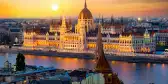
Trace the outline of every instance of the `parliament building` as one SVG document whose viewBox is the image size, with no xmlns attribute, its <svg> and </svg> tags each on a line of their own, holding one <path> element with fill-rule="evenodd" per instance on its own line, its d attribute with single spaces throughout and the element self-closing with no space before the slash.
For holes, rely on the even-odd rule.
<svg viewBox="0 0 168 84">
<path fill-rule="evenodd" d="M 88 8 L 86 2 L 85 0 L 85 2 L 84 9 L 81 11 L 78 17 L 77 23 L 74 28 L 74 31 L 72 31 L 72 25 L 65 20 L 67 20 L 64 15 L 62 17 L 61 24 L 59 25 L 52 25 L 51 23 L 50 27 L 49 31 L 48 31 L 44 33 L 33 31 L 24 31 L 24 41 L 23 45 L 25 49 L 42 50 L 52 50 L 63 51 L 67 51 L 72 52 L 70 51 L 81 52 L 94 52 L 96 48 L 96 38 L 98 31 L 98 24 L 95 23 L 92 14 Z M 104 50 L 106 53 L 111 52 L 115 53 L 115 54 L 123 52 L 124 53 L 135 53 L 140 52 L 151 53 L 155 52 L 155 34 L 149 34 L 147 29 L 143 35 L 140 35 L 132 33 L 127 34 L 123 33 L 124 27 L 124 25 L 120 24 L 101 24 L 101 30 Z"/>
</svg>

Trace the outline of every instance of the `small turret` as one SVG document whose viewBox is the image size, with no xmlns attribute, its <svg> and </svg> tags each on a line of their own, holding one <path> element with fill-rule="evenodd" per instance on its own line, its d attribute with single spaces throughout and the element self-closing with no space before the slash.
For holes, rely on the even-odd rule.
<svg viewBox="0 0 168 84">
<path fill-rule="evenodd" d="M 62 22 L 60 32 L 62 34 L 66 33 L 67 30 L 66 25 L 66 19 L 63 15 L 62 20 Z"/>
<path fill-rule="evenodd" d="M 150 38 L 150 35 L 147 29 L 146 29 L 144 34 L 144 38 Z"/>
<path fill-rule="evenodd" d="M 66 24 L 66 20 L 64 15 L 62 18 L 62 26 L 65 26 Z"/>
<path fill-rule="evenodd" d="M 46 36 L 46 40 L 49 40 L 49 33 L 47 31 Z"/>
<path fill-rule="evenodd" d="M 58 35 L 56 31 L 55 36 L 55 40 L 59 40 L 57 39 L 58 37 Z"/>
</svg>

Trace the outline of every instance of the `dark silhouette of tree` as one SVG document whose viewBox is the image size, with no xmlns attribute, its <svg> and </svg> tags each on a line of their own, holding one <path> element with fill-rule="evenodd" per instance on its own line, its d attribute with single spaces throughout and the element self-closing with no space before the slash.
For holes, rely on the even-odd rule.
<svg viewBox="0 0 168 84">
<path fill-rule="evenodd" d="M 23 54 L 19 53 L 17 54 L 16 63 L 16 71 L 21 71 L 25 70 L 25 58 Z"/>
<path fill-rule="evenodd" d="M 12 44 L 11 39 L 9 35 L 4 35 L 1 39 L 0 44 L 3 45 L 7 45 L 9 48 L 10 50 L 12 48 Z"/>
<path fill-rule="evenodd" d="M 9 36 L 8 35 L 4 35 L 1 40 L 1 43 L 4 45 L 9 45 L 11 42 L 11 40 Z"/>
</svg>

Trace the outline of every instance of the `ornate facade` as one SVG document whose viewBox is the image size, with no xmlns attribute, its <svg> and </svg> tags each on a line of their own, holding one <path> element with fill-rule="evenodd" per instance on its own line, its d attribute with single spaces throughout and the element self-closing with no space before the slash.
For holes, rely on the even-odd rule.
<svg viewBox="0 0 168 84">
<path fill-rule="evenodd" d="M 68 22 L 64 15 L 62 18 L 61 23 L 59 23 L 59 25 L 52 24 L 50 27 L 49 31 L 43 32 L 32 31 L 30 32 L 24 31 L 24 48 L 30 49 L 45 50 L 50 49 L 48 50 L 56 49 L 54 50 L 67 51 L 89 51 L 94 52 L 96 48 L 96 44 L 97 38 L 96 40 L 98 26 L 94 23 L 94 20 L 92 15 L 87 6 L 86 1 L 85 4 L 84 8 L 80 13 L 79 15 L 77 25 L 76 23 L 74 31 L 72 31 L 72 26 L 70 21 Z M 108 53 L 108 52 L 117 54 L 119 52 L 129 53 L 132 52 L 142 52 L 140 51 L 147 52 L 153 52 L 155 49 L 154 37 L 152 36 L 147 32 L 144 35 L 140 36 L 133 34 L 126 35 L 122 33 L 124 29 L 124 26 L 122 25 L 116 25 L 112 24 L 110 25 L 104 24 L 101 29 L 103 44 L 104 51 Z M 143 40 L 148 40 L 148 43 L 144 43 L 145 41 Z M 141 47 L 144 46 L 146 47 Z M 147 37 L 146 35 L 147 33 Z"/>
<path fill-rule="evenodd" d="M 157 33 L 156 34 L 156 41 L 157 45 L 162 46 L 168 46 L 168 30 L 161 30 Z"/>
<path fill-rule="evenodd" d="M 86 2 L 85 1 L 85 6 L 83 10 L 80 13 L 78 18 L 78 22 L 75 26 L 75 32 L 70 31 L 72 28 L 72 26 L 69 26 L 66 21 L 66 19 L 63 15 L 62 20 L 62 22 L 60 26 L 55 26 L 51 25 L 49 32 L 47 32 L 43 34 L 36 33 L 35 31 L 29 32 L 25 32 L 24 35 L 24 46 L 30 47 L 37 49 L 39 47 L 52 46 L 60 49 L 67 50 L 74 50 L 81 51 L 85 50 L 87 46 L 86 37 L 86 32 L 90 31 L 95 29 L 94 25 L 95 26 L 93 18 L 91 12 L 88 10 Z"/>
<path fill-rule="evenodd" d="M 149 34 L 147 28 L 144 34 L 132 33 L 133 34 L 126 33 L 119 36 L 119 52 L 123 52 L 127 53 L 131 52 L 136 53 L 151 53 L 155 52 L 156 44 L 155 34 Z"/>
</svg>

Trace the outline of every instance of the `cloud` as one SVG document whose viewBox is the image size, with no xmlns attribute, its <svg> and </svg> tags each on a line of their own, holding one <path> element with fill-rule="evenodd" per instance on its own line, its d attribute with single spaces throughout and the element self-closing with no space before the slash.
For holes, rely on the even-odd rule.
<svg viewBox="0 0 168 84">
<path fill-rule="evenodd" d="M 164 2 L 168 2 L 168 0 L 111 0 L 112 3 L 157 3 Z"/>
</svg>

